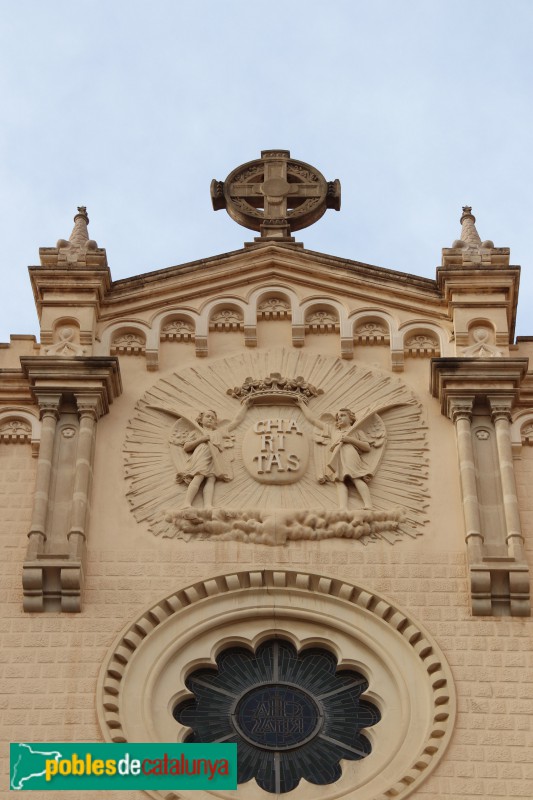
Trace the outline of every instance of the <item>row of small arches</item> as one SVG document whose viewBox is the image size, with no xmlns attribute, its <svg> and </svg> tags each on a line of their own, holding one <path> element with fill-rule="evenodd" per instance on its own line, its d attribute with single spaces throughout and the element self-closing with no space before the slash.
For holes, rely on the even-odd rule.
<svg viewBox="0 0 533 800">
<path fill-rule="evenodd" d="M 430 356 L 451 354 L 449 333 L 437 324 L 422 319 L 401 324 L 391 315 L 379 309 L 367 309 L 350 312 L 339 301 L 329 298 L 317 297 L 301 302 L 293 292 L 284 286 L 254 291 L 247 303 L 236 297 L 219 298 L 206 304 L 201 311 L 184 308 L 160 312 L 152 319 L 150 325 L 134 319 L 113 323 L 103 331 L 94 352 L 100 355 L 114 354 L 133 355 L 158 351 L 160 341 L 195 342 L 198 355 L 207 355 L 207 337 L 210 332 L 243 332 L 245 345 L 252 347 L 257 345 L 257 321 L 289 320 L 292 328 L 292 345 L 303 346 L 307 334 L 336 334 L 341 339 L 341 355 L 346 358 L 353 357 L 353 345 L 388 345 L 394 350 L 405 352 L 409 355 L 426 355 Z"/>
<path fill-rule="evenodd" d="M 399 323 L 395 317 L 381 309 L 368 308 L 350 312 L 339 301 L 322 297 L 311 298 L 301 303 L 292 291 L 281 286 L 255 291 L 247 302 L 235 297 L 218 298 L 209 302 L 199 311 L 188 308 L 167 309 L 155 315 L 149 323 L 133 318 L 112 323 L 104 328 L 94 345 L 94 355 L 146 355 L 148 369 L 156 369 L 160 341 L 194 342 L 197 356 L 208 356 L 208 333 L 213 332 L 243 332 L 244 344 L 249 347 L 257 347 L 257 321 L 288 320 L 291 326 L 293 346 L 300 347 L 305 344 L 305 336 L 311 334 L 334 334 L 340 338 L 341 357 L 353 358 L 354 345 L 389 345 L 392 354 L 393 368 L 401 369 L 404 356 L 427 357 L 456 355 L 449 331 L 437 323 L 422 319 Z M 84 342 L 79 343 L 75 321 L 57 320 L 55 328 L 54 343 L 45 349 L 45 354 L 85 355 Z M 494 346 L 495 332 L 490 320 L 473 320 L 470 326 L 473 334 L 463 355 L 482 356 L 503 354 Z"/>
</svg>

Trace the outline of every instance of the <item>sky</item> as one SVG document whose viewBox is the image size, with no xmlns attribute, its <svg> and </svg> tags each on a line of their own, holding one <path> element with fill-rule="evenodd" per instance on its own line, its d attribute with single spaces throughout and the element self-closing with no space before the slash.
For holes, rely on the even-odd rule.
<svg viewBox="0 0 533 800">
<path fill-rule="evenodd" d="M 517 335 L 533 335 L 533 233 L 533 3 L 529 0 L 293 0 L 262 2 L 251 0 L 87 0 L 83 3 L 59 0 L 0 0 L 0 272 L 3 287 L 0 320 L 0 341 L 9 341 L 9 334 L 38 334 L 39 328 L 26 266 L 39 264 L 38 248 L 69 237 L 77 205 L 88 206 L 91 237 L 105 248 L 114 280 L 238 249 L 256 234 L 234 223 L 224 211 L 212 211 L 209 189 L 212 177 L 222 181 L 237 165 L 260 157 L 261 149 L 281 148 L 319 169 L 328 180 L 341 179 L 342 207 L 296 235 L 306 248 L 434 279 L 442 250 L 459 237 L 461 206 L 472 205 L 481 238 L 511 248 L 511 263 L 522 265 Z"/>
</svg>

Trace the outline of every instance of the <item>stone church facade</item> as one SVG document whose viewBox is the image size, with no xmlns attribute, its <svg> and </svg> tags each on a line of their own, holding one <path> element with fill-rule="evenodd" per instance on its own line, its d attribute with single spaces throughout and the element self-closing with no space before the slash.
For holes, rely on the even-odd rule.
<svg viewBox="0 0 533 800">
<path fill-rule="evenodd" d="M 293 234 L 340 206 L 340 184 L 284 151 L 272 150 L 211 185 L 213 207 L 260 234 L 240 250 L 113 282 L 105 253 L 89 236 L 87 211 L 79 207 L 70 238 L 40 249 L 40 265 L 29 269 L 40 325 L 40 339 L 17 335 L 0 348 L 0 442 L 2 501 L 2 721 L 5 741 L 238 741 L 240 756 L 238 791 L 148 793 L 159 800 L 230 798 L 246 800 L 344 800 L 518 798 L 533 797 L 532 733 L 533 689 L 529 571 L 533 555 L 533 337 L 514 337 L 520 268 L 510 264 L 510 250 L 480 238 L 471 208 L 464 206 L 457 240 L 443 252 L 433 280 L 306 250 Z M 115 793 L 141 800 L 147 793 Z M 52 791 L 65 800 L 78 794 Z"/>
</svg>

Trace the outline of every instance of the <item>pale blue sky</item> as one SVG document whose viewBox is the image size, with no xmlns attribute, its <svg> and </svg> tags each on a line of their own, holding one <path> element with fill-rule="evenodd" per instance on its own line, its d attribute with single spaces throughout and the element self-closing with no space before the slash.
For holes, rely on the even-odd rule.
<svg viewBox="0 0 533 800">
<path fill-rule="evenodd" d="M 221 180 L 239 163 L 259 157 L 261 149 L 282 147 L 342 183 L 343 207 L 297 235 L 308 248 L 433 278 L 441 250 L 459 236 L 461 205 L 472 205 L 481 237 L 511 248 L 511 262 L 523 265 L 517 334 L 532 334 L 533 264 L 532 252 L 533 188 L 532 146 L 533 134 L 533 4 L 528 0 L 335 0 L 184 2 L 177 0 L 88 0 L 82 4 L 57 0 L 0 0 L 0 199 L 1 273 L 9 288 L 2 305 L 0 341 L 7 341 L 10 333 L 39 332 L 26 267 L 38 263 L 38 248 L 68 237 L 77 204 L 88 206 L 91 234 L 106 251 L 114 280 L 235 249 L 254 236 L 210 206 L 209 185 L 213 176 Z"/>
</svg>

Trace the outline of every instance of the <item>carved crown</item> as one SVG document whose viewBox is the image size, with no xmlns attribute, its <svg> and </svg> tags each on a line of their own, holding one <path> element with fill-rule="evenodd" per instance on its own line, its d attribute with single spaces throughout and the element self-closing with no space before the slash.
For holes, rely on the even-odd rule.
<svg viewBox="0 0 533 800">
<path fill-rule="evenodd" d="M 257 404 L 265 404 L 274 402 L 278 404 L 292 404 L 301 397 L 306 404 L 312 398 L 323 394 L 323 390 L 315 387 L 306 381 L 303 377 L 289 378 L 282 377 L 280 373 L 274 373 L 262 379 L 247 377 L 241 386 L 226 390 L 227 394 L 243 402 L 248 401 Z"/>
</svg>

